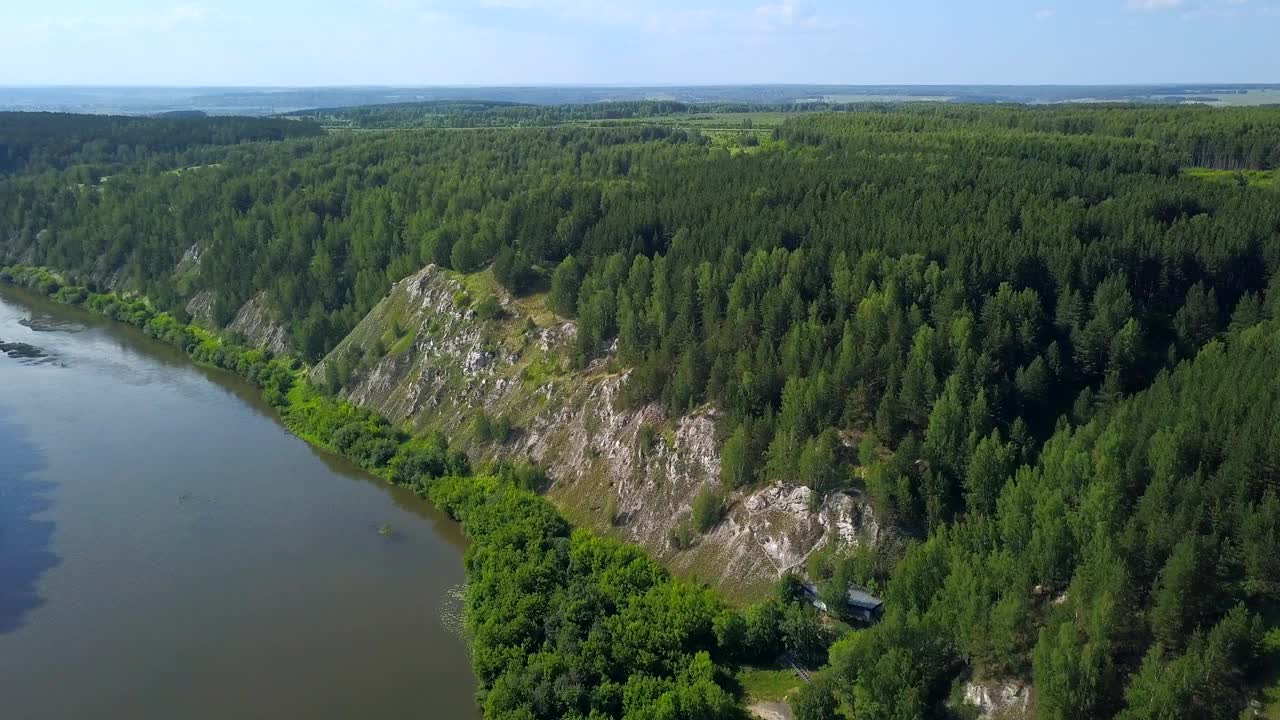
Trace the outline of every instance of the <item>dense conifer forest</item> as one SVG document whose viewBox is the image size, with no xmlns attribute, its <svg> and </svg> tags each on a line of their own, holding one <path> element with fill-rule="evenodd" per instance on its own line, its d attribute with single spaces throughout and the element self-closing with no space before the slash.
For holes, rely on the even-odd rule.
<svg viewBox="0 0 1280 720">
<path fill-rule="evenodd" d="M 36 173 L 77 167 L 81 175 L 96 182 L 101 175 L 94 176 L 90 171 L 110 172 L 122 165 L 134 166 L 193 164 L 203 157 L 219 157 L 210 147 L 317 135 L 322 131 L 315 124 L 277 119 L 229 117 L 219 118 L 181 115 L 153 118 L 22 112 L 0 114 L 0 175 L 18 172 Z"/>
<path fill-rule="evenodd" d="M 476 542 L 468 556 L 470 629 L 488 718 L 713 718 L 738 716 L 725 668 L 788 654 L 822 666 L 793 702 L 801 719 L 952 717 L 957 680 L 1023 678 L 1033 683 L 1038 718 L 1236 718 L 1273 671 L 1280 563 L 1280 109 L 859 105 L 756 122 L 760 108 L 641 103 L 610 109 L 470 103 L 341 111 L 346 123 L 379 130 L 327 130 L 305 120 L 111 119 L 0 113 L 0 261 L 56 269 L 62 280 L 27 270 L 7 274 L 50 291 L 139 293 L 166 321 L 186 326 L 186 300 L 207 290 L 215 326 L 263 291 L 290 331 L 298 359 L 317 362 L 399 281 L 430 262 L 465 274 L 487 269 L 515 296 L 543 295 L 551 310 L 576 321 L 575 368 L 605 357 L 632 371 L 620 404 L 662 403 L 675 415 L 709 404 L 721 410 L 722 480 L 729 489 L 797 479 L 820 494 L 857 487 L 908 540 L 903 549 L 823 553 L 808 568 L 824 596 L 839 597 L 853 584 L 882 588 L 888 612 L 878 625 L 823 625 L 786 582 L 779 598 L 741 611 L 694 584 L 673 580 L 637 551 L 572 530 L 538 497 L 535 469 L 499 468 L 474 479 L 453 459 L 400 459 L 415 442 L 363 415 L 324 429 L 318 439 L 414 485 L 461 519 Z M 688 121 L 700 112 L 735 116 L 731 130 Z M 341 390 L 348 367 L 320 390 Z"/>
</svg>

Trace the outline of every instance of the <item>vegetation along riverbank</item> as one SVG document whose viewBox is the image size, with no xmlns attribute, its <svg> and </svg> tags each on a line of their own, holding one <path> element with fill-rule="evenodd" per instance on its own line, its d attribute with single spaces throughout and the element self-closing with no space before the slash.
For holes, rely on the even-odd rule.
<svg viewBox="0 0 1280 720">
<path fill-rule="evenodd" d="M 94 292 L 42 267 L 0 267 L 0 279 L 139 328 L 149 336 L 185 351 L 196 362 L 236 373 L 258 386 L 290 431 L 309 442 L 345 456 L 388 481 L 411 488 L 461 522 L 471 542 L 467 555 L 466 631 L 480 688 L 479 698 L 487 717 L 741 718 L 749 690 L 735 671 L 748 663 L 772 664 L 783 654 L 818 662 L 834 635 L 791 581 L 782 584 L 778 596 L 745 609 L 732 607 L 712 589 L 672 577 L 638 548 L 571 527 L 549 502 L 535 494 L 544 477 L 533 465 L 489 464 L 475 468 L 439 434 L 413 437 L 375 414 L 327 394 L 308 383 L 301 361 L 243 345 L 154 308 L 145 298 Z M 774 693 L 779 683 L 775 675 L 769 682 Z"/>
</svg>

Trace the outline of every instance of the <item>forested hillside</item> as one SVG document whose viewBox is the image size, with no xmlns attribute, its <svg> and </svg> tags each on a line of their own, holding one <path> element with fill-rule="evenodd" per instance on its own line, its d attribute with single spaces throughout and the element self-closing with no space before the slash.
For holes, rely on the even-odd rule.
<svg viewBox="0 0 1280 720">
<path fill-rule="evenodd" d="M 40 172 L 48 170 L 64 170 L 79 165 L 106 172 L 120 165 L 180 167 L 183 163 L 194 164 L 201 157 L 212 157 L 208 147 L 318 135 L 321 129 L 312 123 L 260 118 L 209 118 L 177 115 L 160 118 L 85 115 L 62 113 L 0 113 L 0 175 L 18 172 Z M 96 182 L 99 176 L 86 171 L 83 176 Z M 191 154 L 202 148 L 203 154 Z"/>
<path fill-rule="evenodd" d="M 880 626 L 845 637 L 831 651 L 831 665 L 805 698 L 816 705 L 841 703 L 857 717 L 921 717 L 946 692 L 949 674 L 962 665 L 979 677 L 1030 677 L 1035 681 L 1037 718 L 1238 718 L 1263 651 L 1263 620 L 1277 601 L 1280 485 L 1280 334 L 1274 321 L 1255 325 L 1242 322 L 1171 371 L 1163 371 L 1148 390 L 1104 408 L 1092 421 L 1076 426 L 1063 419 L 1034 462 L 1013 470 L 1019 449 L 1003 445 L 995 433 L 970 457 L 969 480 L 1000 479 L 969 484 L 970 509 L 963 520 L 941 529 L 908 552 L 888 585 L 889 614 Z M 1268 315 L 1280 318 L 1275 292 Z"/>
<path fill-rule="evenodd" d="M 853 582 L 885 589 L 889 612 L 881 625 L 851 632 L 832 647 L 830 663 L 797 702 L 802 717 L 905 718 L 961 712 L 950 691 L 963 678 L 1028 680 L 1038 717 L 1236 717 L 1263 677 L 1264 640 L 1278 591 L 1280 360 L 1280 110 L 1254 109 L 912 105 L 796 115 L 770 129 L 699 130 L 675 104 L 570 110 L 478 103 L 431 108 L 430 124 L 481 129 L 399 129 L 321 134 L 309 123 L 207 127 L 176 146 L 169 124 L 213 121 L 154 120 L 158 140 L 78 158 L 58 131 L 35 116 L 0 117 L 29 135 L 0 184 L 0 260 L 57 268 L 96 287 L 139 292 L 183 318 L 192 298 L 207 298 L 208 323 L 225 326 L 251 301 L 270 307 L 298 356 L 313 364 L 330 354 L 400 281 L 432 263 L 464 279 L 485 270 L 512 296 L 573 322 L 560 368 L 571 374 L 604 364 L 627 374 L 615 404 L 622 409 L 660 405 L 671 418 L 714 408 L 723 497 L 774 484 L 803 484 L 817 497 L 860 492 L 905 543 L 827 549 L 809 562 L 809 572 L 833 598 Z M 387 328 L 389 344 L 368 343 L 328 375 L 330 391 L 353 387 L 368 364 L 394 352 L 404 329 Z M 366 128 L 425 123 L 416 108 L 391 108 L 346 115 Z M 107 182 L 73 164 L 116 162 Z M 538 672 L 581 674 L 550 662 Z"/>
</svg>

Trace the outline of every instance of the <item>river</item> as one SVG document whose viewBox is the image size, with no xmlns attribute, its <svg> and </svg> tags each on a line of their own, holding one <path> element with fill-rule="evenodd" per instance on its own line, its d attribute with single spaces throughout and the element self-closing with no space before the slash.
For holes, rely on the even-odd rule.
<svg viewBox="0 0 1280 720">
<path fill-rule="evenodd" d="M 53 718 L 475 718 L 473 674 L 458 631 L 464 541 L 456 525 L 425 502 L 291 436 L 252 387 L 231 374 L 199 367 L 178 352 L 128 327 L 0 285 L 0 355 L 0 716 L 17 720 Z"/>
</svg>

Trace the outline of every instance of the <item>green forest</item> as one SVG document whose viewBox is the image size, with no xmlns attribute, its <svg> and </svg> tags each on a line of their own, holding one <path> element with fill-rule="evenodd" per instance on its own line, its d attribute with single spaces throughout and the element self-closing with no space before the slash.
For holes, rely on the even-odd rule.
<svg viewBox="0 0 1280 720">
<path fill-rule="evenodd" d="M 467 625 L 486 718 L 725 718 L 742 716 L 732 669 L 789 655 L 819 669 L 792 702 L 801 719 L 965 717 L 954 690 L 965 678 L 1028 680 L 1037 718 L 1236 718 L 1275 678 L 1280 636 L 1280 241 L 1280 109 L 1101 106 L 861 105 L 785 114 L 763 107 L 661 103 L 544 107 L 478 102 L 312 112 L 304 119 L 108 118 L 0 113 L 0 260 L 5 278 L 139 325 L 204 360 L 258 380 L 295 432 L 420 491 L 460 520 L 469 536 Z M 638 550 L 573 529 L 537 492 L 547 480 L 528 465 L 471 468 L 441 437 L 417 438 L 331 396 L 348 378 L 312 388 L 299 373 L 333 349 L 399 280 L 432 263 L 462 274 L 489 271 L 515 297 L 537 296 L 577 326 L 571 368 L 605 358 L 632 371 L 619 403 L 633 408 L 656 401 L 676 415 L 709 405 L 718 409 L 725 490 L 798 480 L 819 494 L 858 489 L 907 540 L 900 550 L 827 552 L 808 567 L 824 596 L 837 597 L 853 584 L 880 588 L 888 612 L 869 628 L 822 621 L 787 577 L 775 597 L 744 609 L 687 579 L 674 578 Z M 292 360 L 219 340 L 221 327 L 262 292 L 290 331 Z M 191 326 L 186 301 L 201 292 L 211 295 L 213 328 Z M 714 129 L 692 120 L 716 113 Z"/>
</svg>

